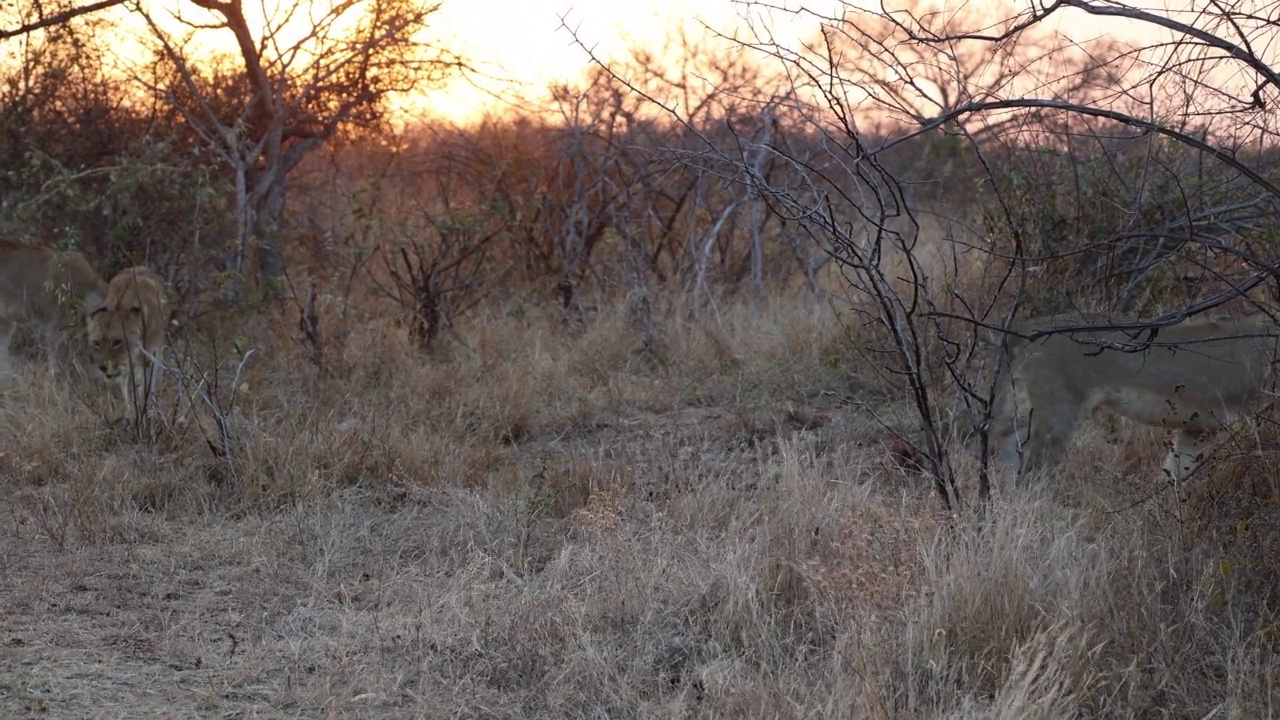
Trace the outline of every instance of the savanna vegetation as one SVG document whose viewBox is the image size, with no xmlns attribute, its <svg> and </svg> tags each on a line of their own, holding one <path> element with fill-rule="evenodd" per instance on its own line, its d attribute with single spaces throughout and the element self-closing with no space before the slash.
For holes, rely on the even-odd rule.
<svg viewBox="0 0 1280 720">
<path fill-rule="evenodd" d="M 1188 484 L 1160 482 L 1161 432 L 1095 422 L 1052 476 L 1024 489 L 985 458 L 998 349 L 985 337 L 1021 317 L 1059 313 L 1133 321 L 1135 343 L 1195 314 L 1271 312 L 1279 290 L 1275 12 L 1232 0 L 1193 15 L 1091 0 L 950 9 L 917 3 L 810 17 L 818 31 L 802 46 L 775 40 L 764 4 L 740 3 L 755 20 L 737 34 L 687 29 L 663 48 L 603 59 L 537 104 L 465 126 L 394 116 L 391 102 L 472 69 L 431 32 L 436 6 L 400 0 L 322 3 L 265 13 L 238 0 L 176 1 L 180 18 L 147 3 L 107 1 L 86 6 L 21 2 L 7 7 L 0 102 L 0 220 L 8 238 L 83 252 L 103 276 L 143 263 L 167 280 L 174 310 L 156 398 L 116 421 L 110 391 L 75 359 L 51 378 L 35 351 L 13 362 L 0 406 L 0 708 L 5 717 L 475 717 L 1266 718 L 1278 716 L 1280 466 L 1269 412 L 1236 429 Z M 1102 30 L 1084 41 L 1057 29 L 1062 17 Z M 128 25 L 137 50 L 126 63 L 118 30 Z M 207 55 L 200 41 L 216 35 L 234 50 Z"/>
</svg>

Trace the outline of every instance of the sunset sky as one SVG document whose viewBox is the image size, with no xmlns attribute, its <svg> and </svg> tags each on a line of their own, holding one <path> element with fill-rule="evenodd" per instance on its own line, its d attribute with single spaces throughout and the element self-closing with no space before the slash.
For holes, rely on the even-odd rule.
<svg viewBox="0 0 1280 720">
<path fill-rule="evenodd" d="M 683 23 L 697 38 L 703 22 L 720 32 L 746 36 L 747 16 L 753 17 L 755 28 L 766 28 L 778 42 L 794 49 L 817 36 L 819 23 L 812 15 L 765 11 L 761 6 L 725 0 L 446 0 L 430 25 L 434 37 L 465 57 L 480 73 L 470 78 L 482 87 L 460 80 L 441 90 L 430 90 L 417 97 L 402 98 L 394 104 L 417 115 L 423 111 L 465 123 L 487 110 L 502 112 L 506 105 L 521 105 L 521 98 L 538 98 L 553 83 L 576 80 L 589 66 L 589 58 L 561 22 L 576 30 L 579 39 L 603 59 L 618 59 L 636 45 L 654 48 Z M 1011 8 L 1024 9 L 1026 1 L 972 0 L 947 1 L 889 0 L 890 8 L 932 5 L 979 15 L 995 10 L 993 17 L 1007 18 Z M 1057 15 L 1049 25 L 1068 28 L 1076 41 L 1092 40 L 1102 28 L 1114 33 L 1125 25 L 1117 20 L 1099 21 L 1071 8 Z M 880 8 L 880 0 L 769 0 L 769 5 L 807 9 L 830 16 L 838 15 L 837 8 L 861 5 Z M 178 9 L 192 21 L 212 18 L 186 0 L 156 0 L 154 16 L 163 25 L 178 28 L 166 11 Z M 234 52 L 234 42 L 228 32 L 200 32 L 197 46 Z M 130 19 L 137 32 L 138 57 L 144 57 L 149 31 L 135 18 Z M 262 6 L 275 7 L 286 0 L 262 0 Z M 245 8 L 260 11 L 255 0 L 248 1 Z"/>
<path fill-rule="evenodd" d="M 743 25 L 744 6 L 727 0 L 549 0 L 446 0 L 438 18 L 438 27 L 458 41 L 458 46 L 483 72 L 514 81 L 534 94 L 556 81 L 572 79 L 580 75 L 590 62 L 585 52 L 574 44 L 572 35 L 561 24 L 561 17 L 600 57 L 618 57 L 634 44 L 653 47 L 682 22 L 695 27 L 700 19 L 719 31 L 730 32 Z M 431 93 L 429 104 L 433 111 L 457 121 L 471 117 L 484 107 L 499 107 L 502 103 L 465 83 L 456 83 L 446 91 Z M 770 22 L 790 38 L 812 35 L 818 23 L 779 16 Z M 813 7 L 834 8 L 837 2 L 822 1 Z M 496 82 L 491 85 L 495 91 L 502 85 Z"/>
<path fill-rule="evenodd" d="M 727 0 L 510 0 L 445 0 L 436 25 L 482 70 L 498 78 L 514 81 L 524 94 L 536 94 L 554 82 L 574 79 L 590 64 L 586 53 L 574 44 L 571 34 L 561 26 L 561 18 L 578 33 L 579 38 L 603 58 L 620 57 L 634 44 L 653 47 L 683 22 L 696 29 L 700 20 L 720 32 L 731 33 L 744 29 L 748 12 L 757 19 L 757 28 L 766 24 L 776 39 L 794 48 L 815 37 L 820 24 L 811 16 L 774 11 L 762 20 L 764 9 Z M 454 120 L 467 120 L 485 109 L 499 109 L 503 102 L 461 81 L 443 91 L 430 92 L 426 102 L 431 111 Z M 1077 40 L 1093 39 L 1100 24 L 1077 10 L 1067 10 L 1049 24 L 1068 31 Z M 772 0 L 771 5 L 794 8 L 802 6 L 814 11 L 835 16 L 838 7 L 861 6 L 881 7 L 879 2 L 824 0 Z M 987 0 L 943 1 L 938 6 L 953 9 L 1024 8 L 1025 3 Z M 514 100 L 515 92 L 500 82 L 487 82 L 490 91 Z M 1123 29 L 1126 23 L 1111 19 L 1104 26 L 1112 32 Z M 893 8 L 920 4 L 907 1 L 885 3 Z"/>
</svg>

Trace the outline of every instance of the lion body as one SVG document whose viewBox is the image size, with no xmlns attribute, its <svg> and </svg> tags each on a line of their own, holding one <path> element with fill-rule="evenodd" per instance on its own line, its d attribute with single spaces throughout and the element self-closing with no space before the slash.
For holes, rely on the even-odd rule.
<svg viewBox="0 0 1280 720">
<path fill-rule="evenodd" d="M 145 267 L 133 267 L 120 272 L 110 281 L 103 303 L 91 312 L 88 318 L 88 336 L 93 360 L 106 379 L 120 384 L 126 403 L 133 401 L 136 408 L 141 408 L 154 383 L 149 375 L 152 364 L 147 354 L 156 354 L 164 343 L 167 320 L 167 307 L 164 282 L 158 274 Z"/>
<path fill-rule="evenodd" d="M 1268 316 L 1261 315 L 1242 319 L 1223 318 L 1187 322 L 1160 329 L 1149 347 L 1132 352 L 1099 346 L 1093 339 L 1133 346 L 1151 338 L 1150 334 L 1109 331 L 1056 334 L 1029 341 L 1009 335 L 1009 373 L 998 386 L 993 444 L 1005 464 L 1029 472 L 1040 471 L 1059 461 L 1082 419 L 1101 410 L 1172 433 L 1173 439 L 1163 470 L 1175 480 L 1185 479 L 1203 459 L 1203 446 L 1216 433 L 1251 412 L 1268 395 L 1277 346 L 1277 326 Z M 1059 316 L 1031 321 L 1033 327 L 1043 328 L 1080 321 Z"/>
<path fill-rule="evenodd" d="M 37 332 L 46 351 L 50 373 L 56 370 L 58 353 L 65 338 L 64 329 L 81 327 L 87 312 L 102 303 L 107 293 L 107 284 L 80 253 L 55 251 L 48 248 L 14 241 L 0 240 L 0 320 L 4 321 L 0 333 L 0 349 L 8 356 L 10 335 L 15 325 L 29 326 Z"/>
</svg>

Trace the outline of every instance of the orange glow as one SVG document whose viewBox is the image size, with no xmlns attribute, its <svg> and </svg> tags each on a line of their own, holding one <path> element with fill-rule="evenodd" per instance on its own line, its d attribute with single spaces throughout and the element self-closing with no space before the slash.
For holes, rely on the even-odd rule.
<svg viewBox="0 0 1280 720">
<path fill-rule="evenodd" d="M 601 60 L 622 59 L 633 47 L 657 48 L 681 26 L 695 39 L 703 34 L 702 22 L 719 32 L 747 39 L 752 37 L 746 16 L 757 18 L 751 27 L 763 31 L 779 44 L 794 50 L 818 37 L 819 19 L 810 14 L 772 12 L 764 22 L 758 18 L 766 12 L 759 6 L 725 0 L 446 0 L 431 22 L 429 41 L 438 41 L 463 56 L 478 72 L 470 78 L 396 99 L 393 105 L 411 116 L 432 115 L 458 122 L 472 121 L 487 112 L 503 113 L 512 108 L 533 109 L 544 100 L 550 85 L 577 80 L 591 63 L 586 51 L 575 42 L 573 34 Z M 1103 33 L 1148 41 L 1154 36 L 1150 27 L 1118 20 L 1091 18 L 1078 10 L 1059 12 L 1048 25 L 1082 42 Z M 113 48 L 127 63 L 146 60 L 149 31 L 137 15 L 118 9 L 111 13 L 125 36 Z M 935 5 L 964 12 L 990 10 L 992 17 L 1006 17 L 1025 8 L 1023 1 L 969 0 L 960 3 L 943 0 L 887 0 L 889 8 Z M 185 0 L 159 0 L 145 5 L 162 28 L 179 35 L 183 27 L 170 14 L 178 9 L 188 21 L 207 22 L 214 16 Z M 808 8 L 831 17 L 850 7 L 880 8 L 880 0 L 769 0 L 770 5 Z M 194 49 L 235 53 L 234 41 L 228 31 L 214 29 L 195 32 Z M 262 23 L 263 14 L 278 17 L 277 9 L 292 7 L 291 0 L 246 0 L 245 9 L 252 22 Z M 279 40 L 286 45 L 303 30 L 300 26 L 283 31 Z M 10 43 L 2 51 L 12 56 L 16 46 Z M 296 21 L 306 24 L 305 12 Z"/>
<path fill-rule="evenodd" d="M 721 33 L 749 38 L 748 15 L 756 17 L 755 30 L 765 28 L 775 41 L 794 50 L 818 37 L 819 19 L 808 13 L 771 12 L 763 23 L 758 20 L 766 10 L 730 0 L 634 0 L 624 3 L 613 0 L 446 0 L 434 24 L 444 38 L 474 64 L 482 76 L 471 82 L 457 81 L 442 89 L 430 90 L 422 98 L 404 98 L 398 105 L 409 112 L 419 110 L 460 123 L 475 119 L 485 112 L 501 113 L 510 108 L 527 108 L 542 101 L 549 86 L 578 78 L 591 64 L 586 51 L 575 43 L 571 30 L 600 60 L 619 59 L 635 47 L 657 48 L 682 25 L 696 38 L 703 32 L 702 23 Z M 1097 37 L 1102 26 L 1111 35 L 1132 38 L 1148 34 L 1128 22 L 1113 19 L 1100 23 L 1078 11 L 1059 13 L 1048 25 L 1080 42 Z M 808 0 L 804 2 L 773 0 L 767 4 L 791 8 L 804 7 L 829 17 L 838 15 L 842 8 L 860 7 L 878 10 L 880 0 Z M 970 10 L 991 9 L 994 17 L 1002 18 L 1024 9 L 1022 3 L 997 0 L 973 0 L 962 4 Z M 885 3 L 890 9 L 932 3 L 899 0 Z M 944 1 L 941 6 L 956 8 Z"/>
<path fill-rule="evenodd" d="M 578 78 L 591 65 L 587 52 L 575 43 L 572 31 L 599 59 L 618 59 L 635 46 L 655 48 L 682 24 L 696 35 L 702 32 L 699 21 L 724 32 L 741 25 L 740 7 L 727 0 L 638 0 L 622 3 L 612 0 L 457 0 L 445 3 L 436 21 L 450 42 L 486 76 L 477 79 L 478 88 L 467 82 L 455 82 L 445 89 L 429 92 L 423 103 L 432 113 L 456 121 L 470 121 L 486 111 L 499 112 L 530 99 L 539 99 L 552 84 Z"/>
</svg>

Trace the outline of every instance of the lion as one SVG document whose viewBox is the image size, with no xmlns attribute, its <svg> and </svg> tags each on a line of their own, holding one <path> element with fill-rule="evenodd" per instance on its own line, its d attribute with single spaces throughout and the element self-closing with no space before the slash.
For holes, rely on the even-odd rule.
<svg viewBox="0 0 1280 720">
<path fill-rule="evenodd" d="M 1269 393 L 1277 351 L 1277 324 L 1266 314 L 1237 319 L 1226 317 L 1188 321 L 1158 330 L 1153 341 L 1150 332 L 1103 331 L 1054 334 L 1031 341 L 1008 334 L 1008 378 L 998 383 L 992 442 L 1003 464 L 1027 473 L 1042 471 L 1059 461 L 1082 419 L 1101 410 L 1151 427 L 1164 429 L 1174 435 L 1162 471 L 1173 481 L 1184 481 L 1204 460 L 1204 448 L 1214 435 L 1253 411 Z M 1084 322 L 1060 316 L 1030 321 L 1029 326 L 1042 328 Z M 1136 351 L 1103 347 L 1092 341 L 1107 341 Z"/>
<path fill-rule="evenodd" d="M 160 276 L 148 268 L 139 266 L 123 270 L 110 280 L 104 301 L 89 313 L 87 331 L 93 361 L 107 380 L 120 385 L 126 406 L 131 402 L 136 410 L 145 407 L 148 393 L 154 389 L 153 367 L 148 355 L 155 355 L 164 343 L 166 331 L 167 307 L 164 283 Z"/>
<path fill-rule="evenodd" d="M 0 351 L 8 358 L 11 330 L 18 325 L 31 326 L 36 332 L 47 353 L 49 374 L 56 374 L 59 352 L 64 344 L 64 331 L 73 328 L 82 328 L 86 313 L 103 302 L 107 293 L 107 284 L 80 253 L 55 251 L 44 247 L 8 240 L 0 240 L 0 321 Z"/>
</svg>

